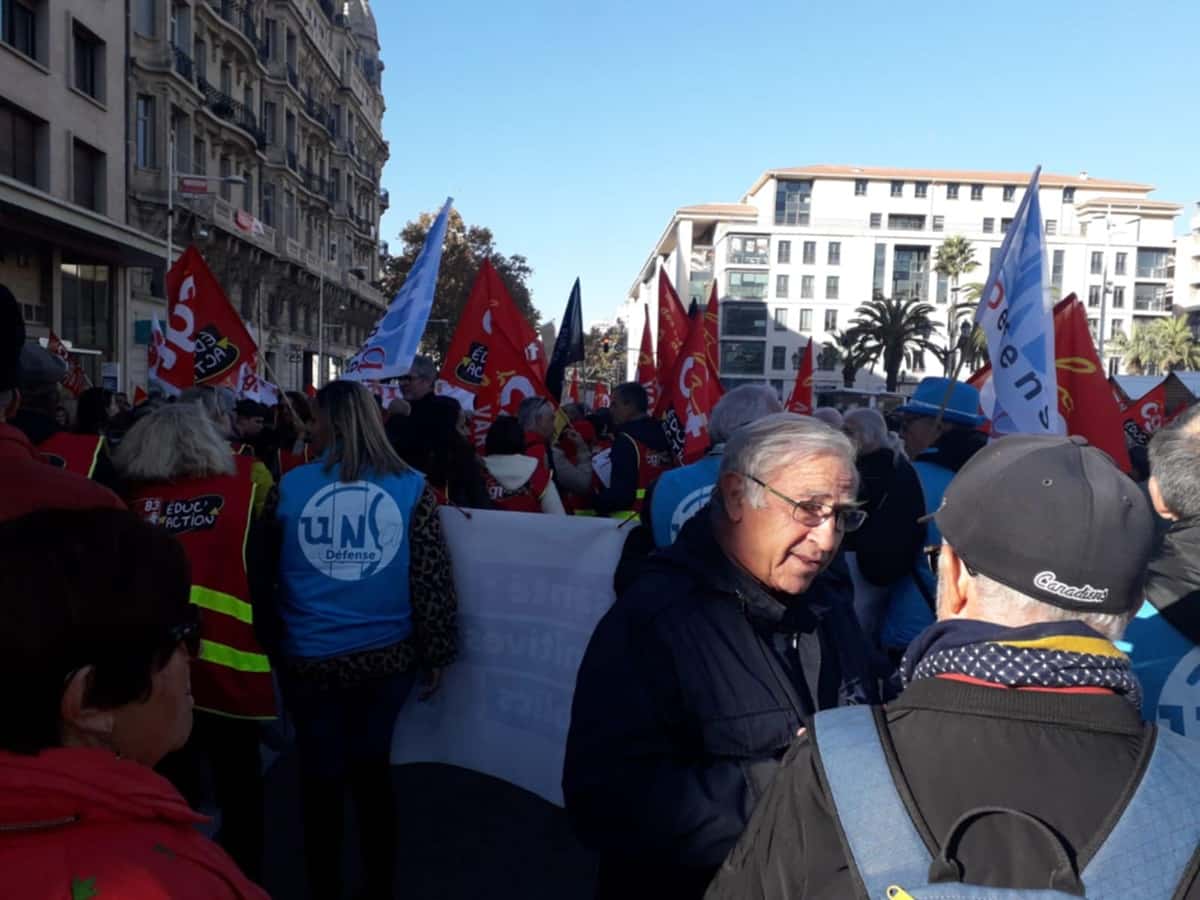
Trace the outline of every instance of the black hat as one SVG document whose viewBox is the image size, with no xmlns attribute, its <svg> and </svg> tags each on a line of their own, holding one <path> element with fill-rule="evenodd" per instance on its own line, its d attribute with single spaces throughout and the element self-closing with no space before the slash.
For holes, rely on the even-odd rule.
<svg viewBox="0 0 1200 900">
<path fill-rule="evenodd" d="M 1134 482 L 1117 469 L 1109 457 L 1077 437 L 1013 435 L 995 441 L 976 454 L 953 479 L 934 518 L 943 536 L 968 567 L 1019 592 L 1067 610 L 1124 614 L 1140 606 L 1142 581 L 1152 550 L 1155 531 L 1152 506 Z"/>
<path fill-rule="evenodd" d="M 21 349 L 26 339 L 25 327 L 20 307 L 11 291 L 0 283 L 0 391 L 7 391 L 19 386 Z"/>
</svg>

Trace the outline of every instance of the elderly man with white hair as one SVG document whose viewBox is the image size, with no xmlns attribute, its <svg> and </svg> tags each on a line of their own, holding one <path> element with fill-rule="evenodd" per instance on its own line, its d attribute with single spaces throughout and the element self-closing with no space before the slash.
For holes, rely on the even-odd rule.
<svg viewBox="0 0 1200 900">
<path fill-rule="evenodd" d="M 710 450 L 706 456 L 692 464 L 664 472 L 652 487 L 642 512 L 643 521 L 651 530 L 657 547 L 666 547 L 674 541 L 685 522 L 709 502 L 727 441 L 738 428 L 769 415 L 783 411 L 783 407 L 774 389 L 764 384 L 751 384 L 737 387 L 721 398 L 714 408 L 709 423 Z"/>
<path fill-rule="evenodd" d="M 600 852 L 599 898 L 698 898 L 747 823 L 792 739 L 817 710 L 871 699 L 865 644 L 849 603 L 832 603 L 810 587 L 836 554 L 844 534 L 861 526 L 853 446 L 842 434 L 809 417 L 778 412 L 736 430 L 726 446 L 711 504 L 687 522 L 673 545 L 651 556 L 595 629 L 578 674 L 562 783 L 567 810 L 580 840 Z"/>
</svg>

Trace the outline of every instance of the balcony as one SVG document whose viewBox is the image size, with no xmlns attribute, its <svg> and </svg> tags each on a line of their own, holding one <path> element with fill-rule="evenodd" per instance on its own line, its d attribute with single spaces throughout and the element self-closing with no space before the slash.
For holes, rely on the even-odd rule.
<svg viewBox="0 0 1200 900">
<path fill-rule="evenodd" d="M 290 62 L 287 66 L 287 78 L 290 85 L 298 91 L 299 91 L 299 73 Z"/>
<path fill-rule="evenodd" d="M 390 208 L 390 199 L 389 190 L 381 188 L 379 192 L 379 201 L 381 210 L 385 211 Z"/>
<path fill-rule="evenodd" d="M 201 78 L 197 84 L 205 96 L 205 105 L 216 116 L 244 130 L 254 138 L 258 149 L 263 149 L 267 146 L 266 134 L 259 126 L 256 115 L 244 105 Z"/>
<path fill-rule="evenodd" d="M 208 5 L 220 18 L 242 34 L 255 49 L 256 53 L 261 56 L 260 42 L 255 21 L 248 6 L 238 0 L 208 0 Z"/>
<path fill-rule="evenodd" d="M 174 71 L 181 77 L 190 83 L 194 84 L 195 72 L 194 63 L 192 57 L 181 48 L 171 43 L 171 50 L 173 55 L 174 65 Z"/>
<path fill-rule="evenodd" d="M 735 265 L 770 265 L 769 253 L 762 253 L 751 251 L 730 251 L 728 258 L 728 263 Z"/>
<path fill-rule="evenodd" d="M 299 174 L 305 186 L 310 192 L 327 197 L 331 190 L 331 185 L 328 179 L 324 178 L 317 172 L 302 166 L 299 169 Z"/>
<path fill-rule="evenodd" d="M 1136 278 L 1142 278 L 1164 280 L 1174 277 L 1170 265 L 1139 265 L 1137 268 Z"/>
</svg>

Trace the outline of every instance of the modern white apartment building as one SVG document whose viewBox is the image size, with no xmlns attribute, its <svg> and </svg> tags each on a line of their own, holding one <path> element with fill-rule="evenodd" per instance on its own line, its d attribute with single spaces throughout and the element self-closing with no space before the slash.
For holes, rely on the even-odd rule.
<svg viewBox="0 0 1200 900">
<path fill-rule="evenodd" d="M 1178 238 L 1176 244 L 1176 280 L 1174 301 L 1177 314 L 1186 316 L 1195 338 L 1200 341 L 1200 202 L 1197 202 L 1190 223 L 1189 233 Z"/>
<path fill-rule="evenodd" d="M 952 300 L 949 282 L 933 270 L 937 252 L 944 239 L 958 234 L 970 240 L 980 267 L 962 279 L 962 284 L 986 281 L 988 268 L 1021 201 L 1029 173 L 924 170 L 815 165 L 765 171 L 738 202 L 687 206 L 676 211 L 637 275 L 621 313 L 632 334 L 627 370 L 632 378 L 643 319 L 649 314 L 653 330 L 657 320 L 657 275 L 664 268 L 684 299 L 705 299 L 714 278 L 722 301 L 720 363 L 723 383 L 767 380 L 786 394 L 808 340 L 825 350 L 832 332 L 849 327 L 860 304 L 874 296 L 917 296 L 934 304 L 941 323 Z M 1130 182 L 1042 173 L 1040 196 L 1052 288 L 1062 297 L 1074 291 L 1087 306 L 1095 334 L 1106 340 L 1147 320 L 1171 314 L 1174 289 L 1174 221 L 1182 206 L 1150 198 L 1152 186 Z M 827 353 L 818 355 L 817 387 L 840 386 L 840 369 Z M 919 360 L 906 377 L 909 384 L 926 374 L 942 374 L 936 359 Z M 881 379 L 861 372 L 855 387 L 877 388 Z M 1115 372 L 1121 361 L 1106 354 Z"/>
</svg>

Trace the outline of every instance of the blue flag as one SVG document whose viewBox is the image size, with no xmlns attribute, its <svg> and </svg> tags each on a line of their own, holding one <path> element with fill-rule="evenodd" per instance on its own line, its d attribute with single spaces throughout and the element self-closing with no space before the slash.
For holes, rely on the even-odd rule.
<svg viewBox="0 0 1200 900">
<path fill-rule="evenodd" d="M 573 362 L 583 362 L 585 357 L 581 302 L 581 291 L 580 280 L 576 278 L 564 316 L 549 362 L 546 379 L 546 385 L 551 397 L 557 401 L 561 400 L 566 367 Z"/>
<path fill-rule="evenodd" d="M 424 244 L 409 273 L 384 315 L 369 334 L 362 348 L 346 365 L 343 378 L 351 380 L 377 380 L 406 374 L 410 370 L 433 305 L 444 241 L 453 198 L 448 198 L 429 231 Z"/>
<path fill-rule="evenodd" d="M 1065 424 L 1059 416 L 1053 328 L 1053 309 L 1046 276 L 1044 235 L 1039 204 L 1039 167 L 1034 173 L 994 263 L 979 304 L 975 319 L 986 335 L 992 371 L 994 407 L 984 412 L 990 414 L 993 434 L 1065 434 Z"/>
</svg>

